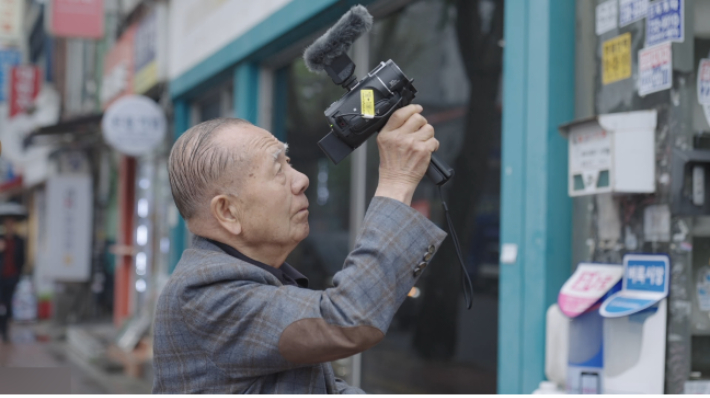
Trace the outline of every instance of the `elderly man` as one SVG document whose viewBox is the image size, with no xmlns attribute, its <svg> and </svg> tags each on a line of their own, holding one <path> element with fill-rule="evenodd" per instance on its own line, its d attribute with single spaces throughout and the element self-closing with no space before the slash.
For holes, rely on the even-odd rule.
<svg viewBox="0 0 710 398">
<path fill-rule="evenodd" d="M 395 313 L 447 234 L 409 206 L 414 191 L 426 171 L 432 153 L 439 147 L 433 129 L 421 115 L 421 105 L 410 105 L 395 112 L 377 138 L 380 153 L 379 184 L 352 253 L 345 259 L 344 268 L 333 277 L 333 287 L 322 291 L 307 290 L 307 279 L 284 259 L 309 234 L 307 188 L 308 178 L 290 166 L 285 145 L 268 132 L 239 119 L 217 119 L 199 124 L 183 134 L 174 145 L 169 160 L 169 172 L 174 201 L 195 237 L 191 248 L 186 250 L 158 301 L 154 332 L 154 393 L 362 393 L 336 377 L 329 362 L 361 352 L 381 342 Z"/>
</svg>

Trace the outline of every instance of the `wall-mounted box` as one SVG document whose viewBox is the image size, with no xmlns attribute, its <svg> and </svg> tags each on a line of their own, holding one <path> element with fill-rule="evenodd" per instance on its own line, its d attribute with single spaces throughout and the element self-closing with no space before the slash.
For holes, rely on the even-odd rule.
<svg viewBox="0 0 710 398">
<path fill-rule="evenodd" d="M 568 150 L 569 158 L 568 174 L 569 196 L 578 196 L 610 192 L 615 193 L 655 193 L 655 134 L 657 115 L 655 110 L 600 115 L 559 126 L 560 133 L 569 140 Z"/>
<path fill-rule="evenodd" d="M 674 147 L 672 154 L 671 183 L 671 209 L 673 214 L 681 216 L 695 216 L 710 215 L 710 201 L 705 193 L 706 187 L 710 187 L 710 150 L 682 150 Z"/>
</svg>

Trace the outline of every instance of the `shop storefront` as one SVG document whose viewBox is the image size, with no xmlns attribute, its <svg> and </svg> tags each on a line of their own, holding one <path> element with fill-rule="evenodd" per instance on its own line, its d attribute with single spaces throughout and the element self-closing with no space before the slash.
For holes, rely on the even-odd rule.
<svg viewBox="0 0 710 398">
<path fill-rule="evenodd" d="M 351 56 L 357 65 L 356 75 L 363 76 L 380 62 L 391 58 L 400 65 L 419 91 L 416 101 L 425 107 L 425 115 L 436 129 L 442 158 L 457 169 L 457 178 L 443 191 L 455 217 L 476 291 L 472 310 L 466 310 L 460 290 L 460 275 L 452 244 L 448 241 L 400 310 L 384 342 L 364 354 L 334 364 L 337 372 L 369 392 L 394 393 L 492 393 L 496 391 L 498 322 L 498 242 L 502 52 L 503 9 L 491 1 L 480 7 L 471 7 L 468 2 L 380 0 L 366 3 L 376 22 L 371 33 L 354 44 Z M 196 15 L 197 1 L 171 5 L 171 60 L 170 89 L 174 107 L 175 138 L 197 122 L 220 116 L 239 116 L 273 132 L 280 139 L 288 142 L 293 166 L 309 176 L 310 235 L 287 260 L 308 276 L 314 289 L 330 287 L 332 277 L 340 268 L 352 244 L 377 183 L 378 152 L 374 139 L 337 166 L 332 164 L 316 145 L 328 130 L 322 111 L 344 93 L 325 76 L 312 74 L 304 67 L 301 51 L 356 2 L 274 1 L 267 7 L 252 7 L 236 1 L 229 1 Z M 440 200 L 434 186 L 426 180 L 416 192 L 412 206 L 440 225 L 445 225 Z M 173 266 L 190 240 L 182 219 L 173 230 L 171 262 Z M 241 25 L 230 22 L 229 32 L 213 30 L 225 17 L 237 14 L 255 16 Z M 181 44 L 199 39 L 205 54 L 181 51 Z"/>
</svg>

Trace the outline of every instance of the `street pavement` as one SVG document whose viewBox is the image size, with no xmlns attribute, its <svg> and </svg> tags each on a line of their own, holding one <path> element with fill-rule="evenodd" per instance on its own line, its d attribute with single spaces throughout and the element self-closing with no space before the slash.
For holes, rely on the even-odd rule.
<svg viewBox="0 0 710 398">
<path fill-rule="evenodd" d="M 47 324 L 15 324 L 11 329 L 11 343 L 7 344 L 0 343 L 0 368 L 6 367 L 23 368 L 49 368 L 64 367 L 70 369 L 71 377 L 71 394 L 149 394 L 151 390 L 150 381 L 128 377 L 121 372 L 106 372 L 99 367 L 84 360 L 70 349 L 66 343 L 60 340 L 51 340 L 37 330 L 46 330 Z"/>
</svg>

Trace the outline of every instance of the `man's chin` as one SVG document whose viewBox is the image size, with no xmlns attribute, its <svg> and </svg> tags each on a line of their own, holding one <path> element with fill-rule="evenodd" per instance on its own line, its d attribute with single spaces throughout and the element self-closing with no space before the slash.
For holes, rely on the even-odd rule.
<svg viewBox="0 0 710 398">
<path fill-rule="evenodd" d="M 298 240 L 300 244 L 300 242 L 307 238 L 310 232 L 310 228 L 308 223 L 307 220 L 300 235 Z"/>
</svg>

